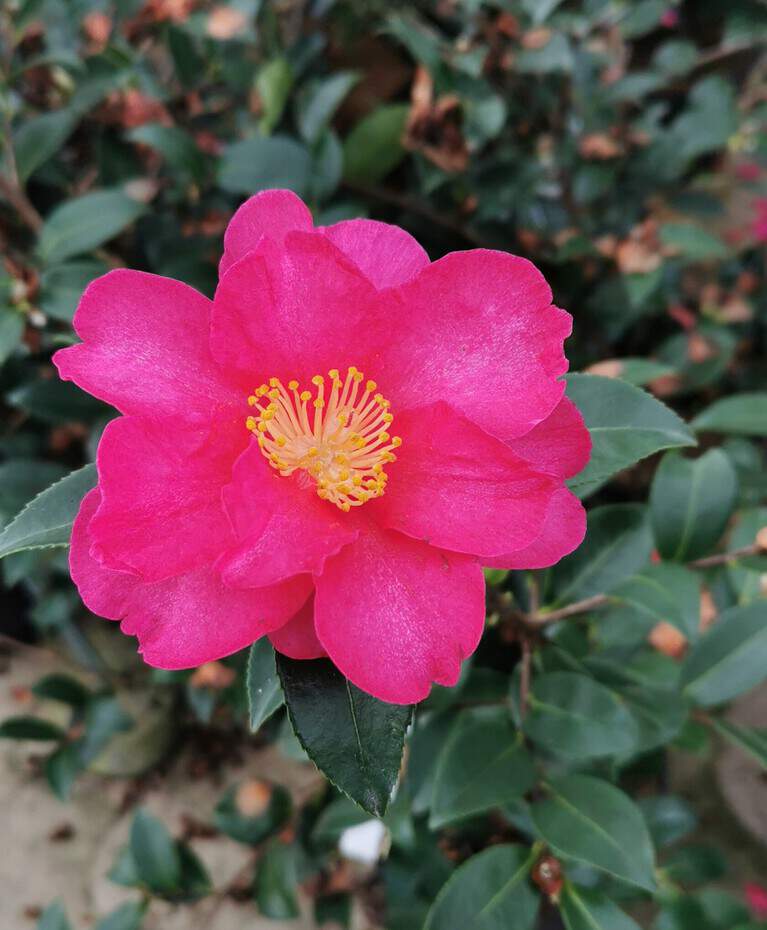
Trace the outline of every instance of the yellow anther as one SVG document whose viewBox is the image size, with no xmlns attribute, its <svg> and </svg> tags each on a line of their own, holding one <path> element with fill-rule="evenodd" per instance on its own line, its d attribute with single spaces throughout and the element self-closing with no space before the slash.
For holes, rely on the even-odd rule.
<svg viewBox="0 0 767 930">
<path fill-rule="evenodd" d="M 350 478 L 350 473 L 348 469 L 342 469 L 339 473 L 339 479 L 342 481 L 346 481 Z"/>
<path fill-rule="evenodd" d="M 273 388 L 274 388 L 278 387 L 280 383 L 278 378 L 274 377 L 273 377 L 269 379 L 269 386 Z"/>
<path fill-rule="evenodd" d="M 364 377 L 364 374 L 360 371 L 355 371 L 355 372 L 352 377 L 354 381 L 358 383 L 362 381 Z"/>
<path fill-rule="evenodd" d="M 348 367 L 348 375 L 352 377 L 353 377 L 358 373 L 358 369 L 354 366 L 353 365 Z"/>
<path fill-rule="evenodd" d="M 323 399 L 319 398 L 313 402 L 313 406 L 317 409 L 321 409 L 325 406 L 325 402 Z"/>
<path fill-rule="evenodd" d="M 319 450 L 314 445 L 307 450 L 307 454 L 311 457 L 316 457 L 318 454 Z"/>
<path fill-rule="evenodd" d="M 389 413 L 386 413 L 382 415 L 382 419 L 384 423 L 392 423 L 394 418 L 393 415 Z"/>
<path fill-rule="evenodd" d="M 269 391 L 268 394 L 269 397 L 274 400 L 279 398 L 280 396 L 280 391 L 276 388 Z"/>
<path fill-rule="evenodd" d="M 338 506 L 345 512 L 349 512 L 351 508 L 351 504 L 347 501 L 342 501 Z"/>
<path fill-rule="evenodd" d="M 359 475 L 355 475 L 352 479 L 352 483 L 355 487 L 359 487 L 362 486 L 363 481 L 361 477 Z"/>
<path fill-rule="evenodd" d="M 330 369 L 328 373 L 330 377 L 333 381 L 335 381 L 339 379 L 339 370 L 335 368 L 331 369 Z"/>
<path fill-rule="evenodd" d="M 366 389 L 368 392 L 372 392 L 376 390 L 377 385 L 375 381 L 371 380 L 368 380 L 366 384 Z"/>
<path fill-rule="evenodd" d="M 255 392 L 257 396 L 261 397 L 265 395 L 268 391 L 268 387 L 266 384 L 262 384 L 257 388 Z"/>
<path fill-rule="evenodd" d="M 246 420 L 246 428 L 251 431 L 256 429 L 257 423 L 254 417 L 248 417 Z"/>
<path fill-rule="evenodd" d="M 398 447 L 402 445 L 402 438 L 399 436 L 393 436 L 391 442 L 394 447 Z"/>
<path fill-rule="evenodd" d="M 261 412 L 260 418 L 262 421 L 266 421 L 270 420 L 274 418 L 274 411 L 270 410 L 271 409 L 267 409 Z"/>
<path fill-rule="evenodd" d="M 258 423 L 257 428 L 260 433 L 264 433 L 266 432 L 268 428 L 266 424 L 267 423 L 260 422 L 262 423 Z"/>
<path fill-rule="evenodd" d="M 378 438 L 382 442 L 387 442 L 390 438 L 389 434 L 385 432 L 381 432 Z"/>
<path fill-rule="evenodd" d="M 287 442 L 286 438 L 283 436 L 278 436 L 275 441 L 276 441 L 277 445 L 284 448 Z"/>
<path fill-rule="evenodd" d="M 308 401 L 311 397 L 311 392 L 307 390 L 305 390 L 299 395 L 301 401 Z"/>
<path fill-rule="evenodd" d="M 311 381 L 315 386 L 319 386 L 324 384 L 324 377 L 321 375 L 316 375 L 312 377 Z"/>
<path fill-rule="evenodd" d="M 291 390 L 297 390 L 299 383 L 297 380 L 294 379 L 288 382 L 288 388 Z"/>
<path fill-rule="evenodd" d="M 258 403 L 258 398 L 254 395 L 250 395 L 247 399 L 247 402 L 249 406 L 254 406 Z"/>
</svg>

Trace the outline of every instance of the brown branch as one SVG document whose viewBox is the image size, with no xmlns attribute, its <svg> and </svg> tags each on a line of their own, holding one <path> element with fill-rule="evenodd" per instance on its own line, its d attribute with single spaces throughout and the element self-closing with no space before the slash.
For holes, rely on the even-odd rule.
<svg viewBox="0 0 767 930">
<path fill-rule="evenodd" d="M 516 615 L 516 620 L 521 620 L 523 624 L 531 628 L 536 629 L 548 624 L 591 611 L 603 607 L 609 603 L 610 597 L 606 594 L 598 594 L 552 611 L 534 612 L 529 615 Z M 757 555 L 764 552 L 764 547 L 758 542 L 725 553 L 721 553 L 688 562 L 687 567 L 696 570 L 701 570 L 731 563 L 745 557 Z"/>
<path fill-rule="evenodd" d="M 43 219 L 19 185 L 7 177 L 0 175 L 0 194 L 15 210 L 26 226 L 37 234 L 43 225 Z"/>
<path fill-rule="evenodd" d="M 532 656 L 530 640 L 528 636 L 523 635 L 519 638 L 522 652 L 521 660 L 520 675 L 519 710 L 520 719 L 524 720 L 528 708 L 531 676 L 531 660 Z"/>
</svg>

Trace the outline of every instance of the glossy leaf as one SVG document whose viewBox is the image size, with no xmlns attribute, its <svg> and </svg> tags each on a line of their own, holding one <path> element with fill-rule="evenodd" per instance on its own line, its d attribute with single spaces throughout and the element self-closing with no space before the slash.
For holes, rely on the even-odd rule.
<svg viewBox="0 0 767 930">
<path fill-rule="evenodd" d="M 121 905 L 109 915 L 101 919 L 96 925 L 94 930 L 139 930 L 144 916 L 145 907 L 142 903 L 130 901 Z"/>
<path fill-rule="evenodd" d="M 37 924 L 37 930 L 71 930 L 71 926 L 68 920 L 63 906 L 60 901 L 56 901 L 45 909 Z"/>
<path fill-rule="evenodd" d="M 631 751 L 637 740 L 637 725 L 619 697 L 612 691 L 585 675 L 564 671 L 557 671 L 535 677 L 529 697 L 529 709 L 524 721 L 524 732 L 538 744 L 556 755 L 578 760 L 624 754 Z"/>
<path fill-rule="evenodd" d="M 255 77 L 255 85 L 261 101 L 262 113 L 259 123 L 259 128 L 264 135 L 269 135 L 278 124 L 288 99 L 293 82 L 293 73 L 289 62 L 283 56 L 278 56 L 263 66 Z"/>
<path fill-rule="evenodd" d="M 33 173 L 59 151 L 77 124 L 78 114 L 71 109 L 61 108 L 41 115 L 29 120 L 20 127 L 13 140 L 15 159 L 20 180 L 25 183 Z"/>
<path fill-rule="evenodd" d="M 66 202 L 55 209 L 46 219 L 39 236 L 38 251 L 42 261 L 49 264 L 88 252 L 113 238 L 136 220 L 146 210 L 145 205 L 129 197 L 120 190 L 102 190 L 92 192 Z"/>
<path fill-rule="evenodd" d="M 399 773 L 405 735 L 412 713 L 412 707 L 385 703 L 361 691 L 345 679 L 328 660 L 292 660 L 277 653 L 277 667 L 294 731 L 307 754 L 328 779 L 369 813 L 380 817 L 384 814 Z"/>
<path fill-rule="evenodd" d="M 522 796 L 534 783 L 535 773 L 531 759 L 523 746 L 519 735 L 510 724 L 506 710 L 498 709 L 466 710 L 459 715 L 442 747 L 437 763 L 431 805 L 430 828 L 435 829 L 444 825 L 507 803 Z"/>
<path fill-rule="evenodd" d="M 13 716 L 0 721 L 0 739 L 43 741 L 61 740 L 64 736 L 64 731 L 58 726 L 45 720 L 30 716 Z"/>
<path fill-rule="evenodd" d="M 722 613 L 713 627 L 695 644 L 686 657 L 682 670 L 682 683 L 685 693 L 696 703 L 702 706 L 711 706 L 723 703 L 752 688 L 767 678 L 767 664 L 764 659 L 767 648 L 767 619 L 763 602 L 758 601 L 747 606 L 732 608 Z"/>
<path fill-rule="evenodd" d="M 692 425 L 698 433 L 707 431 L 728 434 L 762 436 L 767 436 L 767 392 L 758 392 L 754 391 L 722 398 L 708 407 L 692 421 Z"/>
<path fill-rule="evenodd" d="M 639 925 L 627 915 L 609 898 L 600 892 L 575 886 L 570 882 L 566 882 L 559 901 L 560 912 L 565 924 L 566 930 L 639 930 Z"/>
<path fill-rule="evenodd" d="M 300 195 L 306 193 L 310 181 L 311 161 L 309 153 L 305 147 L 287 136 L 275 135 L 271 136 L 257 136 L 232 144 L 224 153 L 220 161 L 218 182 L 221 188 L 230 193 L 248 195 L 268 188 L 288 188 Z"/>
<path fill-rule="evenodd" d="M 296 851 L 294 847 L 280 842 L 273 843 L 260 859 L 255 877 L 254 894 L 259 911 L 265 916 L 280 921 L 290 920 L 299 916 L 299 910 L 296 894 L 297 884 Z"/>
<path fill-rule="evenodd" d="M 96 484 L 97 476 L 95 465 L 89 465 L 71 473 L 35 497 L 0 534 L 0 558 L 23 550 L 68 545 L 73 522 L 83 497 Z"/>
<path fill-rule="evenodd" d="M 456 870 L 438 894 L 427 916 L 424 930 L 495 930 L 508 927 L 517 930 L 532 930 L 536 921 L 539 897 L 531 885 L 528 877 L 534 858 L 525 847 L 513 845 L 496 845 L 472 857 Z"/>
<path fill-rule="evenodd" d="M 687 459 L 675 452 L 668 453 L 663 459 L 656 472 L 650 495 L 650 514 L 657 548 L 663 558 L 678 561 L 690 561 L 708 553 L 722 536 L 735 504 L 738 483 L 736 472 L 729 459 L 721 450 L 711 449 L 698 459 Z"/>
<path fill-rule="evenodd" d="M 139 809 L 132 822 L 130 834 L 130 850 L 140 878 L 153 891 L 160 893 L 167 893 L 175 891 L 181 886 L 182 865 L 176 845 L 163 823 L 143 809 Z"/>
<path fill-rule="evenodd" d="M 659 622 L 669 622 L 682 632 L 689 639 L 697 639 L 699 623 L 700 587 L 698 576 L 691 570 L 675 564 L 661 563 L 648 565 L 640 572 L 624 581 L 612 590 L 612 598 L 616 604 L 624 608 L 619 621 L 614 615 L 604 621 L 609 628 L 610 623 L 632 621 L 640 627 L 640 632 L 647 633 Z"/>
<path fill-rule="evenodd" d="M 267 637 L 263 637 L 252 644 L 249 652 L 246 676 L 246 686 L 248 701 L 250 727 L 252 732 L 258 731 L 262 725 L 284 702 L 284 698 L 275 664 L 275 652 Z"/>
<path fill-rule="evenodd" d="M 767 729 L 758 729 L 739 725 L 723 718 L 711 718 L 709 723 L 723 736 L 731 743 L 737 746 L 757 761 L 763 768 L 767 770 Z"/>
<path fill-rule="evenodd" d="M 292 807 L 290 795 L 284 787 L 270 785 L 264 782 L 252 781 L 233 786 L 227 790 L 216 806 L 213 815 L 213 821 L 216 828 L 234 839 L 246 844 L 256 846 L 282 827 L 290 816 Z"/>
<path fill-rule="evenodd" d="M 638 803 L 649 829 L 654 842 L 657 847 L 670 845 L 684 838 L 694 831 L 698 822 L 695 812 L 683 798 L 671 795 L 641 798 Z"/>
<path fill-rule="evenodd" d="M 654 453 L 665 449 L 695 445 L 695 438 L 686 425 L 674 412 L 649 394 L 623 380 L 583 374 L 573 374 L 567 378 L 567 393 L 580 409 L 592 437 L 592 452 L 589 465 L 568 483 L 578 496 L 585 497 L 599 487 L 615 474 Z"/>
<path fill-rule="evenodd" d="M 23 314 L 10 310 L 0 309 L 0 367 L 9 358 L 19 345 L 24 329 L 25 322 Z"/>
<path fill-rule="evenodd" d="M 405 155 L 401 140 L 409 107 L 404 104 L 389 104 L 377 108 L 359 122 L 344 140 L 344 176 L 346 180 L 356 183 L 376 183 L 392 171 Z"/>
<path fill-rule="evenodd" d="M 532 805 L 531 814 L 536 828 L 544 840 L 563 856 L 584 863 L 646 890 L 653 891 L 655 887 L 654 870 L 654 852 L 649 833 L 640 811 L 624 793 L 609 783 L 590 776 L 571 775 L 551 780 L 547 788 L 549 797 Z"/>
<path fill-rule="evenodd" d="M 356 72 L 340 71 L 312 84 L 301 93 L 297 100 L 297 121 L 299 130 L 304 139 L 311 143 L 316 141 L 330 122 L 336 110 L 354 85 L 358 82 L 359 76 Z"/>
</svg>

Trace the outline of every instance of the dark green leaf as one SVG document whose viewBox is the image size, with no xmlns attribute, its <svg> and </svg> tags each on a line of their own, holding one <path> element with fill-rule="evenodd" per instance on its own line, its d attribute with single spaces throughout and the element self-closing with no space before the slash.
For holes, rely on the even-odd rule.
<svg viewBox="0 0 767 930">
<path fill-rule="evenodd" d="M 248 699 L 250 728 L 255 733 L 269 717 L 284 703 L 284 699 L 275 665 L 275 652 L 266 636 L 254 642 L 250 648 L 246 676 L 246 687 Z"/>
<path fill-rule="evenodd" d="M 292 920 L 300 915 L 296 894 L 297 886 L 296 847 L 277 842 L 272 844 L 259 861 L 254 884 L 254 895 L 260 912 L 266 916 L 276 920 Z"/>
<path fill-rule="evenodd" d="M 592 452 L 589 465 L 568 483 L 579 496 L 584 497 L 599 487 L 615 474 L 654 453 L 669 448 L 695 445 L 694 437 L 686 425 L 673 411 L 644 391 L 619 379 L 601 377 L 593 375 L 575 374 L 567 378 L 567 393 L 581 411 L 592 438 Z"/>
<path fill-rule="evenodd" d="M 646 566 L 642 571 L 622 582 L 612 590 L 612 599 L 623 608 L 619 621 L 613 616 L 604 619 L 608 629 L 611 622 L 634 622 L 643 636 L 650 631 L 655 624 L 665 621 L 674 625 L 689 639 L 697 638 L 699 625 L 700 587 L 698 578 L 693 571 L 677 564 L 659 563 Z"/>
<path fill-rule="evenodd" d="M 701 227 L 688 223 L 665 223 L 659 227 L 659 237 L 661 242 L 669 251 L 694 261 L 722 258 L 728 254 L 728 249 L 722 240 Z"/>
<path fill-rule="evenodd" d="M 631 715 L 615 693 L 587 676 L 568 671 L 558 671 L 535 677 L 529 697 L 529 710 L 524 720 L 523 730 L 533 740 L 553 753 L 575 760 L 579 760 L 630 753 L 637 739 L 637 726 Z"/>
<path fill-rule="evenodd" d="M 721 450 L 711 449 L 698 459 L 687 459 L 675 452 L 668 453 L 663 459 L 656 472 L 650 495 L 650 515 L 657 547 L 663 558 L 684 561 L 695 559 L 709 552 L 722 535 L 735 504 L 737 489 L 737 475 L 729 459 Z"/>
<path fill-rule="evenodd" d="M 20 179 L 23 183 L 42 165 L 60 150 L 78 122 L 78 114 L 70 109 L 64 108 L 43 114 L 24 123 L 14 135 L 13 145 L 15 152 L 15 158 Z"/>
<path fill-rule="evenodd" d="M 558 602 L 563 603 L 610 591 L 623 581 L 641 569 L 648 561 L 652 548 L 652 539 L 646 509 L 633 503 L 600 507 L 589 512 L 586 540 L 574 553 L 561 560 L 551 572 L 551 586 Z"/>
<path fill-rule="evenodd" d="M 97 260 L 82 260 L 63 263 L 46 268 L 41 276 L 40 308 L 46 316 L 70 323 L 84 290 L 91 281 L 110 270 L 106 264 Z"/>
<path fill-rule="evenodd" d="M 630 918 L 607 896 L 597 891 L 578 887 L 567 881 L 564 886 L 559 903 L 559 908 L 567 930 L 639 930 L 639 926 Z"/>
<path fill-rule="evenodd" d="M 177 891 L 181 883 L 182 866 L 177 847 L 163 823 L 143 809 L 139 809 L 132 822 L 130 834 L 130 849 L 140 878 L 153 892 L 166 893 Z"/>
<path fill-rule="evenodd" d="M 15 716 L 7 718 L 0 723 L 0 738 L 19 740 L 47 741 L 63 739 L 64 731 L 58 726 L 45 720 L 29 716 Z"/>
<path fill-rule="evenodd" d="M 206 167 L 205 158 L 189 134 L 178 126 L 167 126 L 157 123 L 147 123 L 132 130 L 128 137 L 133 141 L 147 146 L 158 152 L 173 170 L 199 182 L 204 179 Z"/>
<path fill-rule="evenodd" d="M 249 195 L 268 188 L 288 188 L 300 195 L 305 194 L 308 188 L 311 170 L 311 158 L 306 148 L 287 136 L 276 135 L 267 137 L 257 136 L 233 144 L 223 154 L 219 170 L 219 184 L 226 192 Z"/>
<path fill-rule="evenodd" d="M 95 465 L 89 465 L 70 474 L 35 497 L 0 534 L 0 558 L 23 550 L 68 545 L 72 524 L 84 495 L 96 484 L 97 476 Z"/>
<path fill-rule="evenodd" d="M 56 208 L 46 219 L 39 236 L 38 249 L 42 261 L 48 265 L 89 251 L 107 242 L 135 221 L 146 210 L 145 206 L 117 189 L 96 191 L 65 202 Z"/>
<path fill-rule="evenodd" d="M 720 399 L 707 408 L 692 421 L 692 425 L 697 432 L 711 431 L 727 434 L 737 434 L 759 436 L 767 436 L 767 392 L 751 392 L 738 394 Z"/>
<path fill-rule="evenodd" d="M 687 802 L 680 797 L 671 795 L 641 798 L 638 803 L 656 847 L 668 846 L 680 840 L 694 831 L 698 822 L 695 813 Z"/>
<path fill-rule="evenodd" d="M 507 713 L 504 708 L 467 710 L 458 716 L 438 758 L 432 798 L 429 824 L 432 829 L 502 805 L 522 796 L 534 783 L 535 773 L 531 759 L 522 745 L 519 735 L 509 723 Z"/>
<path fill-rule="evenodd" d="M 438 894 L 427 916 L 424 930 L 496 930 L 512 927 L 516 930 L 532 930 L 537 916 L 539 897 L 529 883 L 528 874 L 534 860 L 529 850 L 521 846 L 507 845 L 496 845 L 472 857 L 456 870 Z"/>
<path fill-rule="evenodd" d="M 45 763 L 45 773 L 49 786 L 59 800 L 66 801 L 69 797 L 70 792 L 75 780 L 83 770 L 85 766 L 77 745 L 73 743 L 66 743 L 49 756 Z"/>
<path fill-rule="evenodd" d="M 388 104 L 376 109 L 357 124 L 344 141 L 344 176 L 348 181 L 365 184 L 376 183 L 381 180 L 395 168 L 406 154 L 401 141 L 409 108 L 404 104 Z"/>
<path fill-rule="evenodd" d="M 262 113 L 258 128 L 263 134 L 268 136 L 279 123 L 293 83 L 293 74 L 290 64 L 285 57 L 280 56 L 271 60 L 260 69 L 255 79 L 255 85 L 260 98 Z"/>
<path fill-rule="evenodd" d="M 759 762 L 762 767 L 767 769 L 767 729 L 757 729 L 738 725 L 722 718 L 711 718 L 709 723 L 722 735 L 733 744 L 737 746 Z"/>
<path fill-rule="evenodd" d="M 550 780 L 549 797 L 532 805 L 531 810 L 533 821 L 542 838 L 563 856 L 584 863 L 646 890 L 653 891 L 655 887 L 654 870 L 654 852 L 650 836 L 641 813 L 627 796 L 613 785 L 591 776 L 572 775 Z"/>
<path fill-rule="evenodd" d="M 676 690 L 652 687 L 643 684 L 623 687 L 620 692 L 626 703 L 627 708 L 635 719 L 638 729 L 635 752 L 647 752 L 673 740 L 682 729 L 688 716 L 688 706 Z"/>
<path fill-rule="evenodd" d="M 55 380 L 39 380 L 29 382 L 10 392 L 7 396 L 9 402 L 42 421 L 53 424 L 79 422 L 92 422 L 107 415 L 110 408 L 97 399 L 78 388 L 74 383 Z"/>
<path fill-rule="evenodd" d="M 277 667 L 294 731 L 308 755 L 329 780 L 371 814 L 383 817 L 398 776 L 405 735 L 412 713 L 412 707 L 385 703 L 358 689 L 344 678 L 328 660 L 292 660 L 277 653 Z"/>
<path fill-rule="evenodd" d="M 710 706 L 720 704 L 754 687 L 767 678 L 767 664 L 764 659 L 767 648 L 767 620 L 764 603 L 758 602 L 742 607 L 735 607 L 723 612 L 715 624 L 689 651 L 682 668 L 682 683 L 686 694 L 699 705 Z"/>
<path fill-rule="evenodd" d="M 314 143 L 329 124 L 336 110 L 346 96 L 359 79 L 357 72 L 339 71 L 326 78 L 308 85 L 297 98 L 297 122 L 300 133 L 307 142 Z"/>
<path fill-rule="evenodd" d="M 24 315 L 14 310 L 0 308 L 0 367 L 6 361 L 19 345 L 24 329 Z"/>
<path fill-rule="evenodd" d="M 91 695 L 90 691 L 76 679 L 65 674 L 53 673 L 42 678 L 33 686 L 32 691 L 36 696 L 64 703 L 74 707 L 80 707 L 85 704 Z"/>
</svg>

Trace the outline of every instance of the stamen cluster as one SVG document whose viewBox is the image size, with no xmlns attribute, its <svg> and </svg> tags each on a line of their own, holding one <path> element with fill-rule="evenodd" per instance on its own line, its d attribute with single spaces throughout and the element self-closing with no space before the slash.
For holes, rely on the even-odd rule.
<svg viewBox="0 0 767 930">
<path fill-rule="evenodd" d="M 247 417 L 246 425 L 256 436 L 262 452 L 271 466 L 286 477 L 300 468 L 315 480 L 318 496 L 335 504 L 345 512 L 383 494 L 388 480 L 384 465 L 397 459 L 394 451 L 403 441 L 389 432 L 393 417 L 389 410 L 390 404 L 377 390 L 376 381 L 367 380 L 363 389 L 364 374 L 354 366 L 350 366 L 343 382 L 337 369 L 329 370 L 330 388 L 326 395 L 325 376 L 317 374 L 310 380 L 316 391 L 301 389 L 298 381 L 290 380 L 286 388 L 276 376 L 261 385 L 248 398 L 248 404 L 257 409 L 259 415 Z"/>
</svg>

